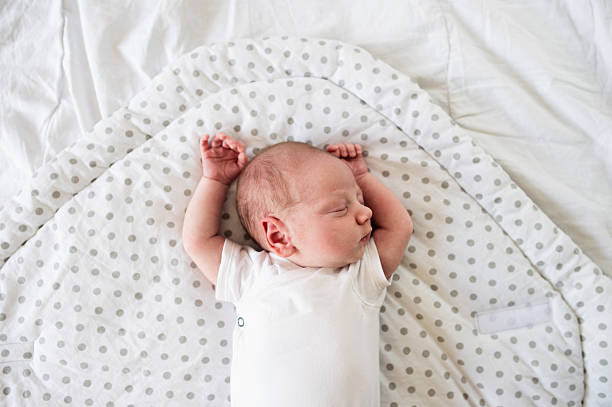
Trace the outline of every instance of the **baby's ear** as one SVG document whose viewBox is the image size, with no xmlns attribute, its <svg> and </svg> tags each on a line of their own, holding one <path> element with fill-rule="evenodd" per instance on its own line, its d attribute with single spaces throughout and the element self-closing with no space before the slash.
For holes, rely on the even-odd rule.
<svg viewBox="0 0 612 407">
<path fill-rule="evenodd" d="M 286 225 L 278 218 L 272 216 L 268 216 L 261 220 L 261 226 L 262 226 L 266 243 L 272 252 L 282 257 L 289 257 L 295 252 L 295 248 L 292 243 Z"/>
</svg>

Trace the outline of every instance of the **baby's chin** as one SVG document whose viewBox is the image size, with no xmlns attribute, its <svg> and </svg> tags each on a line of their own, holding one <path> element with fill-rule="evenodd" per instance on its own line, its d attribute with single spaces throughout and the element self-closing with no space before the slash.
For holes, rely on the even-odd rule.
<svg viewBox="0 0 612 407">
<path fill-rule="evenodd" d="M 306 255 L 301 258 L 293 256 L 289 258 L 293 263 L 302 267 L 321 268 L 342 268 L 359 261 L 364 256 L 366 245 L 362 244 L 358 247 L 353 249 L 353 251 L 349 253 L 344 252 L 330 253 L 327 256 L 323 257 L 315 255 Z"/>
<path fill-rule="evenodd" d="M 365 251 L 365 244 L 356 253 L 346 256 L 340 256 L 335 260 L 329 262 L 328 265 L 321 267 L 336 268 L 342 268 L 361 260 Z"/>
</svg>

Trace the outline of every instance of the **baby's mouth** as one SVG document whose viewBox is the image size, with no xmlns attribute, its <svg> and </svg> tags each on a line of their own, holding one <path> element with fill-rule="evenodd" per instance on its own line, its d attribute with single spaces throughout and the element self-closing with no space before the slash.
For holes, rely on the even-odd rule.
<svg viewBox="0 0 612 407">
<path fill-rule="evenodd" d="M 371 234 L 371 230 L 370 232 L 368 232 L 365 236 L 361 238 L 360 242 L 367 242 L 369 239 Z"/>
</svg>

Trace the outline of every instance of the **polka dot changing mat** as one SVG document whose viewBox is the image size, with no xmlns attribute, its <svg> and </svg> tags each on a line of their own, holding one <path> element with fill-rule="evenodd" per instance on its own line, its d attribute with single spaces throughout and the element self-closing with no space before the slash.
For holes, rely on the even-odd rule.
<svg viewBox="0 0 612 407">
<path fill-rule="evenodd" d="M 266 145 L 286 140 L 305 141 L 323 149 L 329 143 L 348 141 L 363 145 L 370 170 L 398 196 L 412 215 L 415 231 L 381 309 L 380 351 L 381 401 L 382 406 L 531 406 L 612 405 L 610 340 L 612 297 L 610 280 L 534 204 L 493 159 L 479 147 L 414 82 L 360 48 L 336 41 L 280 37 L 212 44 L 186 54 L 151 81 L 150 86 L 39 170 L 28 185 L 0 210 L 0 404 L 15 406 L 97 405 L 102 406 L 229 406 L 232 330 L 237 322 L 233 304 L 216 302 L 212 288 L 181 248 L 182 217 L 201 174 L 198 140 L 202 134 L 221 130 L 245 142 L 250 158 Z M 240 243 L 251 244 L 237 218 L 234 185 L 230 190 L 222 217 L 222 234 Z"/>
</svg>

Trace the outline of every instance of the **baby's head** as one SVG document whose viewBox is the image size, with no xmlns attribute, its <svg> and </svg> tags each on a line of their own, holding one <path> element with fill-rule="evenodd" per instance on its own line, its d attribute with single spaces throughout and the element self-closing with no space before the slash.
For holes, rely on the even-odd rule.
<svg viewBox="0 0 612 407">
<path fill-rule="evenodd" d="M 333 155 L 304 143 L 284 142 L 263 149 L 242 171 L 238 179 L 237 192 L 237 207 L 241 222 L 251 237 L 257 241 L 262 248 L 279 256 L 287 258 L 300 266 L 317 267 L 339 267 L 355 262 L 361 258 L 371 231 L 370 219 L 372 215 L 371 209 L 363 205 L 363 195 L 348 165 Z"/>
</svg>

